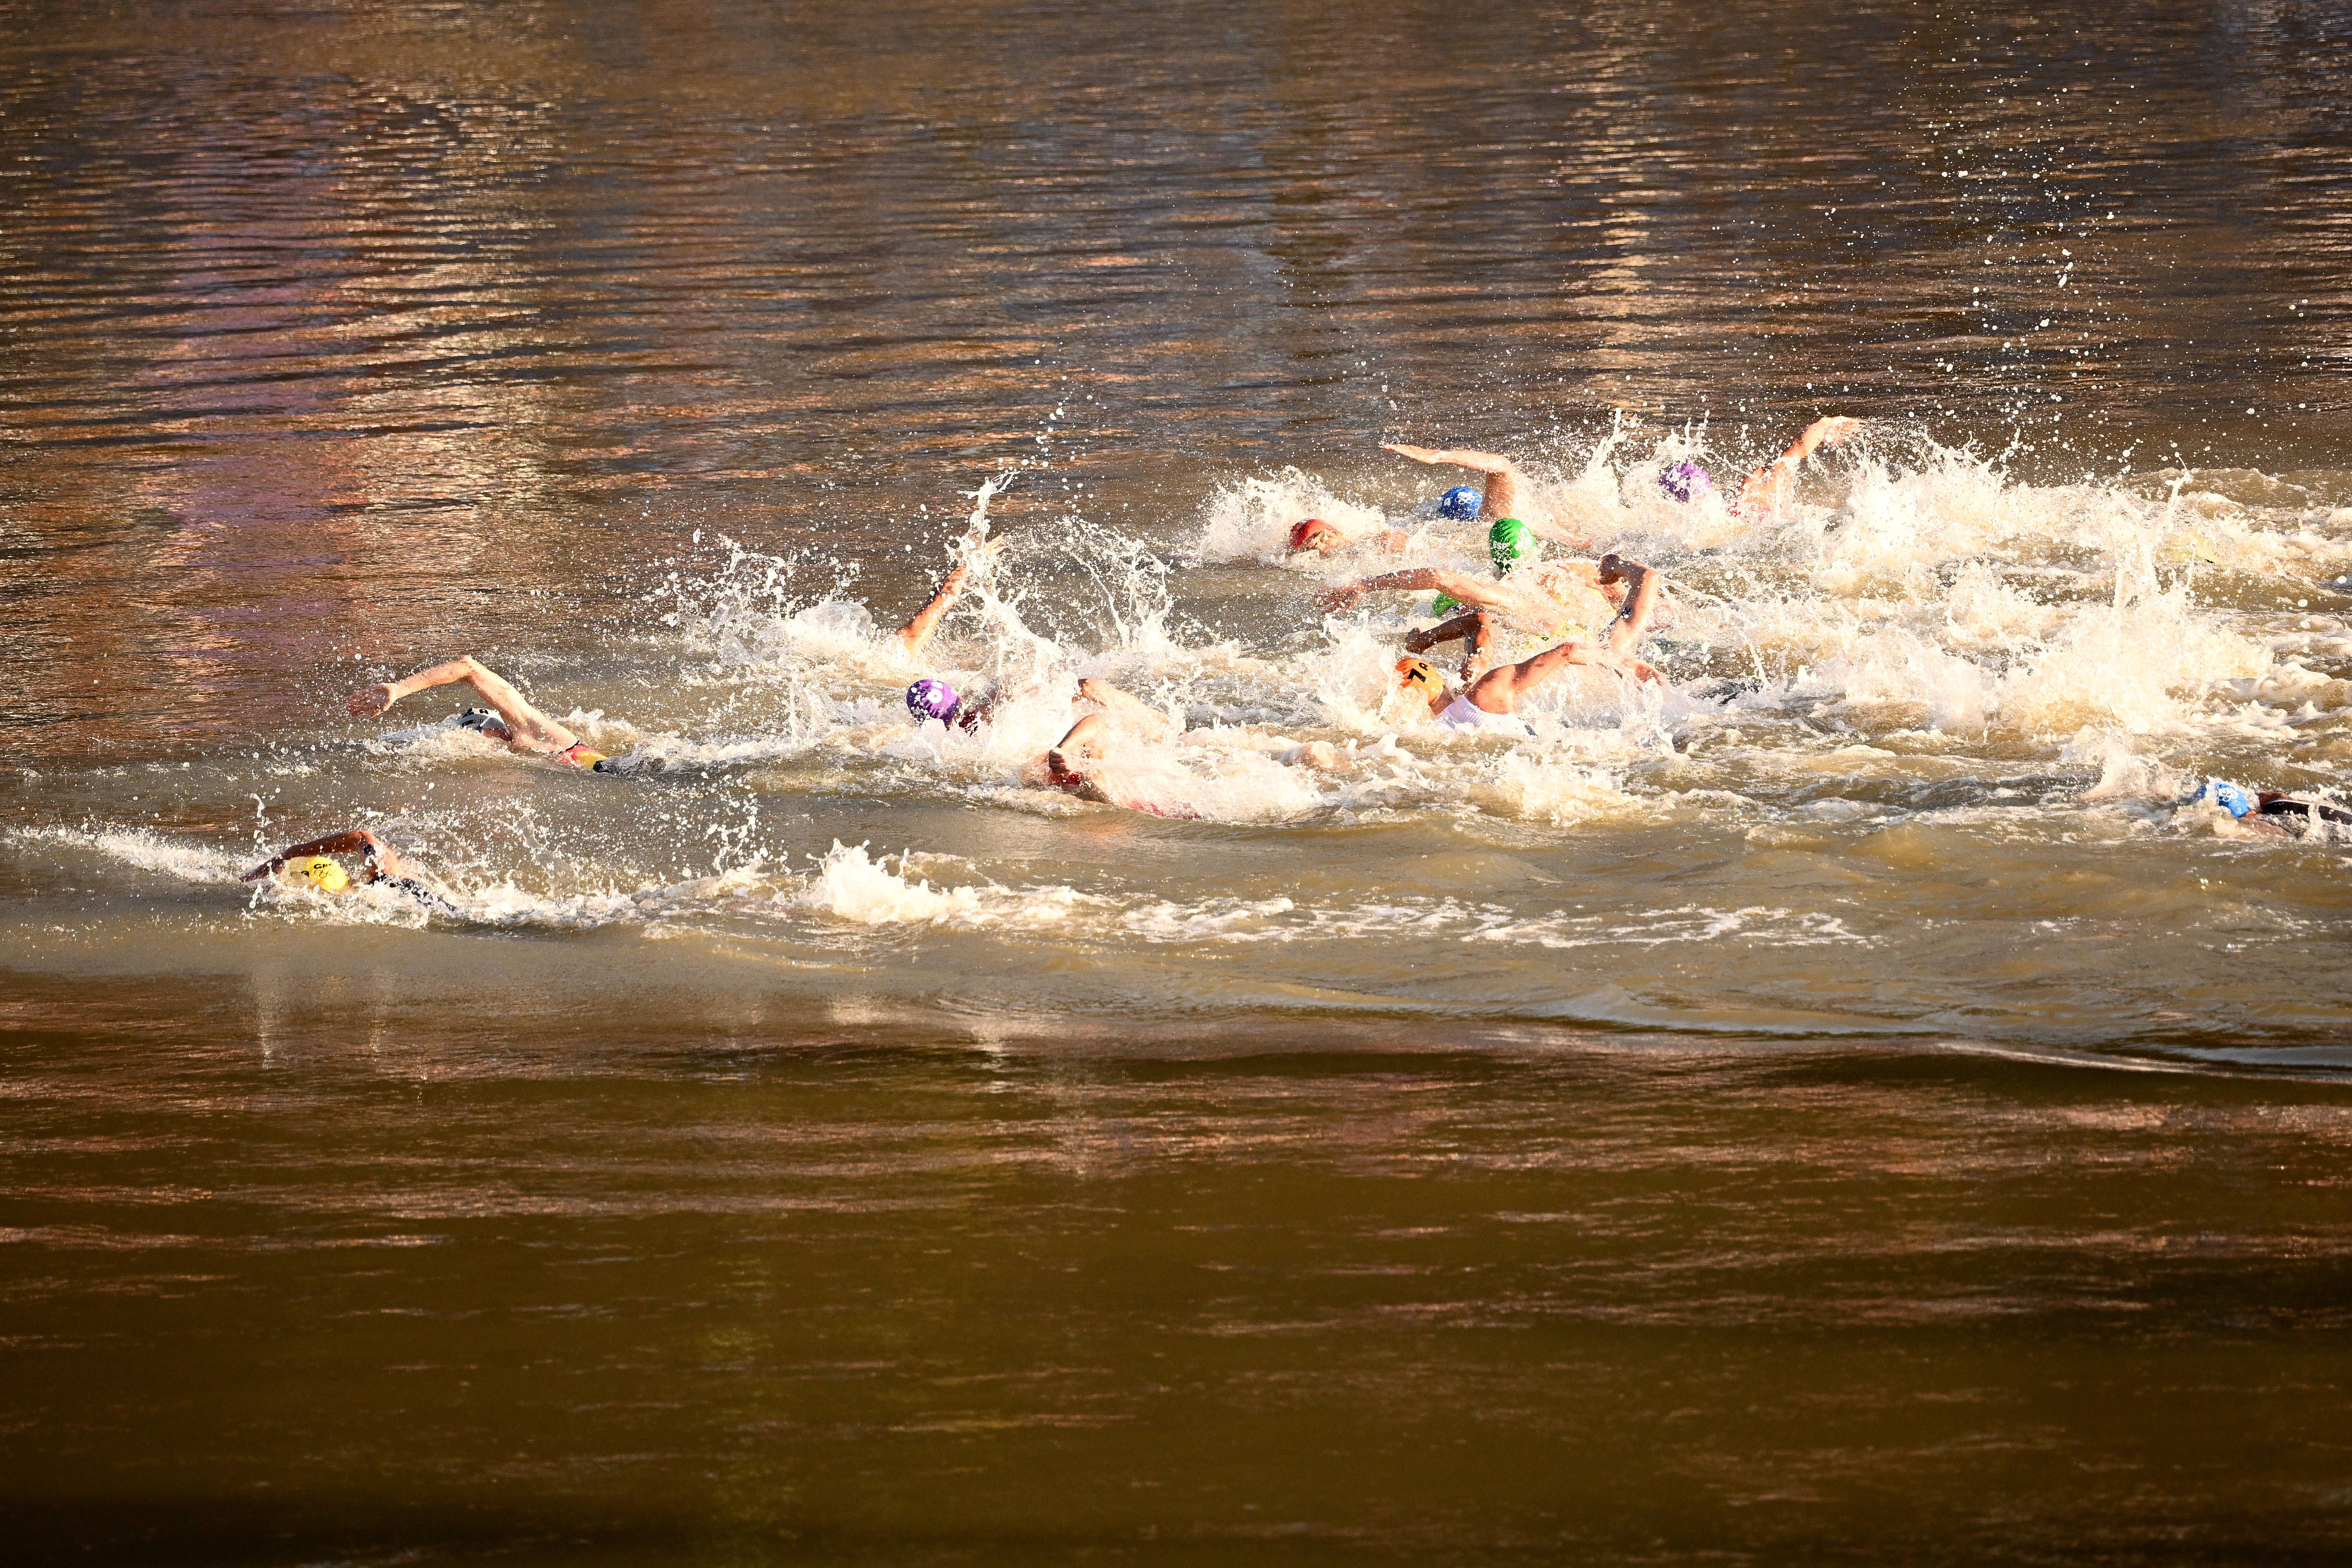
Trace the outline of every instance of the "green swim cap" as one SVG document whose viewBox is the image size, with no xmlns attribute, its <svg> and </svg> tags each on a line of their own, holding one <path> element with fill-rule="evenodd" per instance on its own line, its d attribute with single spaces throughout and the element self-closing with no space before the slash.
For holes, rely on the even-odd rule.
<svg viewBox="0 0 2352 1568">
<path fill-rule="evenodd" d="M 1489 530 L 1489 552 L 1497 574 L 1506 574 L 1533 549 L 1533 538 L 1526 524 L 1515 518 L 1505 517 L 1496 521 Z"/>
<path fill-rule="evenodd" d="M 1461 603 L 1449 595 L 1440 592 L 1434 595 L 1430 609 L 1432 615 L 1442 616 L 1459 607 Z"/>
</svg>

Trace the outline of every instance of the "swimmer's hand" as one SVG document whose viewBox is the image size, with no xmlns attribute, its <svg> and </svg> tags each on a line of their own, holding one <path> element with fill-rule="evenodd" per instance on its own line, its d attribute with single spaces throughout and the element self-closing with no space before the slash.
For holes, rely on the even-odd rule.
<svg viewBox="0 0 2352 1568">
<path fill-rule="evenodd" d="M 1435 464 L 1439 459 L 1439 453 L 1434 449 L 1400 443 L 1383 443 L 1381 448 L 1415 461 L 1425 464 Z"/>
<path fill-rule="evenodd" d="M 1820 447 L 1839 445 L 1861 429 L 1863 421 L 1854 416 L 1826 416 L 1812 423 L 1801 435 L 1797 444 L 1800 456 L 1809 456 Z"/>
<path fill-rule="evenodd" d="M 349 713 L 355 718 L 373 717 L 386 711 L 396 699 L 391 684 L 379 684 L 352 692 L 347 702 Z"/>
<path fill-rule="evenodd" d="M 955 563 L 950 578 L 960 585 L 962 579 L 975 566 L 992 567 L 1001 556 L 1008 542 L 1005 538 L 986 535 L 983 525 L 968 531 L 954 548 Z"/>
<path fill-rule="evenodd" d="M 1360 584 L 1348 584 L 1328 589 L 1317 595 L 1315 601 L 1319 609 L 1328 614 L 1341 613 L 1354 606 L 1361 597 L 1364 590 Z"/>
</svg>

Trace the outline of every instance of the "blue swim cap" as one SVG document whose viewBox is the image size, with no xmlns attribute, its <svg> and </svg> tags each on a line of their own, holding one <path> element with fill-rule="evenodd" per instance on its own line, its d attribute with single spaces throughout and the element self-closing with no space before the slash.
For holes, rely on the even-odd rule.
<svg viewBox="0 0 2352 1568">
<path fill-rule="evenodd" d="M 2192 797 L 2192 802 L 2210 801 L 2236 817 L 2242 818 L 2256 810 L 2258 803 L 2251 793 L 2236 784 L 2210 778 Z"/>
<path fill-rule="evenodd" d="M 928 719 L 936 719 L 945 722 L 952 722 L 960 706 L 960 699 L 952 688 L 941 680 L 927 678 L 913 682 L 906 690 L 905 699 L 908 708 L 919 722 Z"/>
<path fill-rule="evenodd" d="M 1438 515 L 1450 520 L 1465 521 L 1475 519 L 1480 508 L 1482 497 L 1478 491 L 1467 486 L 1457 486 L 1445 490 L 1439 499 Z"/>
</svg>

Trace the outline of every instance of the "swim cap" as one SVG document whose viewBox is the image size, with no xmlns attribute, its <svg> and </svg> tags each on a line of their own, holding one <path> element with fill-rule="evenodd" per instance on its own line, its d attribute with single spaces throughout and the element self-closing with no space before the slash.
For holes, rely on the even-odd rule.
<svg viewBox="0 0 2352 1568">
<path fill-rule="evenodd" d="M 1444 616 L 1454 610 L 1463 607 L 1461 602 L 1445 593 L 1440 592 L 1433 596 L 1431 607 L 1431 613 L 1435 616 Z"/>
<path fill-rule="evenodd" d="M 1713 492 L 1714 487 L 1709 472 L 1696 463 L 1685 460 L 1670 466 L 1658 477 L 1661 488 L 1678 501 L 1687 503 L 1697 498 Z"/>
<path fill-rule="evenodd" d="M 1333 526 L 1318 519 L 1310 518 L 1303 520 L 1292 528 L 1288 536 L 1288 549 L 1294 552 L 1316 547 L 1317 542 L 1328 535 L 1331 545 L 1345 543 L 1344 539 Z"/>
<path fill-rule="evenodd" d="M 342 891 L 349 887 L 349 877 L 338 862 L 325 856 L 313 856 L 289 864 L 289 868 L 313 884 L 320 890 L 331 893 Z"/>
<path fill-rule="evenodd" d="M 1489 552 L 1497 574 L 1506 574 L 1533 549 L 1533 539 L 1526 525 L 1516 518 L 1498 519 L 1491 527 L 1489 533 Z"/>
<path fill-rule="evenodd" d="M 470 709 L 462 712 L 457 719 L 458 727 L 481 733 L 492 729 L 505 731 L 509 728 L 500 715 L 492 710 Z"/>
<path fill-rule="evenodd" d="M 1465 521 L 1475 518 L 1483 499 L 1478 491 L 1467 486 L 1457 486 L 1445 490 L 1440 497 L 1437 509 L 1439 517 Z"/>
<path fill-rule="evenodd" d="M 960 699 L 952 688 L 943 681 L 927 678 L 915 682 L 907 689 L 904 699 L 910 712 L 919 721 L 927 719 L 936 719 L 945 722 L 952 722 L 960 706 Z"/>
<path fill-rule="evenodd" d="M 2209 779 L 2191 798 L 2193 802 L 2210 801 L 2234 816 L 2242 818 L 2256 810 L 2257 802 L 2252 794 L 2237 784 L 2216 779 Z"/>
<path fill-rule="evenodd" d="M 1397 661 L 1394 668 L 1400 678 L 1400 686 L 1409 689 L 1417 689 L 1433 694 L 1442 689 L 1443 680 L 1438 671 L 1427 661 L 1415 658 L 1407 657 Z"/>
</svg>

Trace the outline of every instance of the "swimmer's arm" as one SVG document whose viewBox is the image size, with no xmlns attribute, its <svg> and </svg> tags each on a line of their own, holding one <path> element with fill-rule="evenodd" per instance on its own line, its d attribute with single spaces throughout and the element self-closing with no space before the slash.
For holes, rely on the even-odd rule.
<svg viewBox="0 0 2352 1568">
<path fill-rule="evenodd" d="M 1639 681 L 1664 684 L 1664 675 L 1644 662 L 1601 644 L 1571 640 L 1559 644 L 1517 664 L 1499 667 L 1472 684 L 1470 694 L 1473 704 L 1497 712 L 1513 712 L 1517 694 L 1538 686 L 1573 666 L 1589 666 L 1614 668 L 1629 672 Z M 1477 700 L 1480 695 L 1501 695 L 1495 689 L 1498 686 L 1512 698 L 1514 706 L 1497 709 Z"/>
<path fill-rule="evenodd" d="M 960 598 L 970 572 L 969 563 L 960 561 L 947 574 L 932 598 L 898 629 L 896 635 L 905 651 L 910 654 L 919 650 L 933 634 L 938 623 Z"/>
<path fill-rule="evenodd" d="M 1095 702 L 1108 712 L 1117 712 L 1158 732 L 1168 728 L 1168 721 L 1164 715 L 1111 683 L 1097 678 L 1085 678 L 1078 682 L 1078 695 L 1081 700 Z"/>
<path fill-rule="evenodd" d="M 366 829 L 357 829 L 329 835 L 286 848 L 239 878 L 241 881 L 257 880 L 279 871 L 292 859 L 321 855 L 364 853 L 372 873 L 370 878 L 399 875 L 402 868 L 396 853 Z"/>
<path fill-rule="evenodd" d="M 404 697 L 441 685 L 469 684 L 499 715 L 514 741 L 527 750 L 531 746 L 559 750 L 574 743 L 572 733 L 542 714 L 509 683 L 468 655 L 420 670 L 396 681 L 376 685 L 351 694 L 347 709 L 354 718 L 370 717 L 385 711 Z"/>
<path fill-rule="evenodd" d="M 1489 481 L 1483 490 L 1478 518 L 1483 521 L 1518 514 L 1520 473 L 1510 458 L 1498 454 L 1463 449 L 1436 450 L 1403 444 L 1385 444 L 1383 448 L 1423 464 L 1458 466 L 1486 475 Z"/>
<path fill-rule="evenodd" d="M 998 539 L 979 542 L 967 540 L 957 561 L 942 581 L 933 598 L 914 615 L 895 635 L 909 655 L 920 649 L 931 637 L 940 620 L 957 603 L 968 582 L 976 554 L 992 560 L 1006 542 Z"/>
<path fill-rule="evenodd" d="M 1052 753 L 1067 759 L 1091 760 L 1098 754 L 1095 748 L 1097 740 L 1110 729 L 1110 720 L 1108 714 L 1100 712 L 1083 716 L 1052 748 Z"/>
<path fill-rule="evenodd" d="M 1496 477 L 1516 473 L 1515 466 L 1509 458 L 1496 454 L 1470 450 L 1432 449 L 1402 443 L 1383 443 L 1383 449 L 1423 464 L 1458 466 Z"/>
<path fill-rule="evenodd" d="M 1793 486 L 1798 467 L 1822 447 L 1839 445 L 1861 427 L 1861 420 L 1852 416 L 1825 416 L 1811 423 L 1778 459 L 1751 474 L 1742 486 L 1738 509 L 1745 512 L 1769 510 L 1783 501 Z"/>
<path fill-rule="evenodd" d="M 1337 612 L 1349 608 L 1369 590 L 1434 591 L 1444 593 L 1464 604 L 1483 607 L 1496 607 L 1510 597 L 1494 583 L 1441 568 L 1423 567 L 1380 574 L 1330 589 L 1318 596 L 1317 602 L 1324 610 Z"/>
<path fill-rule="evenodd" d="M 1103 708 L 1114 708 L 1141 720 L 1160 720 L 1160 711 L 1129 691 L 1123 691 L 1096 675 L 1090 675 L 1077 684 L 1077 695 L 1082 703 L 1097 703 Z"/>
</svg>

